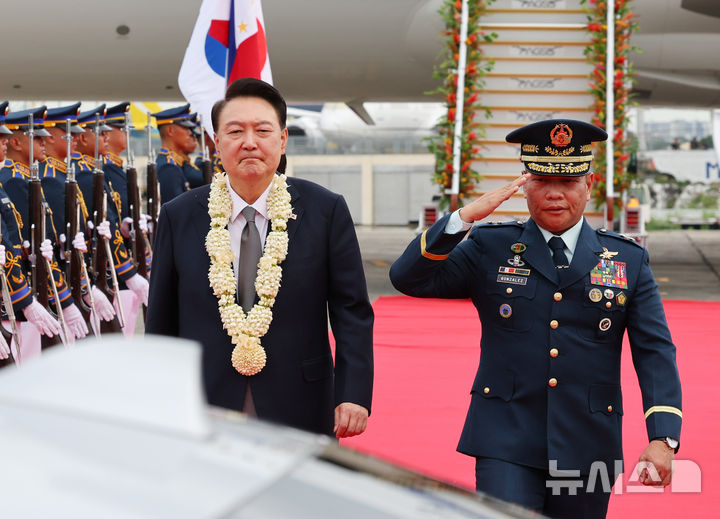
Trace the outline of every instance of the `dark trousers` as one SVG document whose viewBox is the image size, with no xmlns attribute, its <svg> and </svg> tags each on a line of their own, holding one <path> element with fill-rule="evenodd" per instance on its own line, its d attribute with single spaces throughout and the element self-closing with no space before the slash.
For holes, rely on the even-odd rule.
<svg viewBox="0 0 720 519">
<path fill-rule="evenodd" d="M 476 458 L 476 487 L 478 491 L 505 501 L 518 504 L 552 518 L 567 519 L 605 519 L 610 495 L 608 485 L 603 486 L 599 480 L 595 482 L 593 491 L 588 492 L 588 476 L 571 477 L 551 476 L 548 470 L 538 469 L 491 458 Z M 617 475 L 609 474 L 611 486 L 614 482 Z"/>
</svg>

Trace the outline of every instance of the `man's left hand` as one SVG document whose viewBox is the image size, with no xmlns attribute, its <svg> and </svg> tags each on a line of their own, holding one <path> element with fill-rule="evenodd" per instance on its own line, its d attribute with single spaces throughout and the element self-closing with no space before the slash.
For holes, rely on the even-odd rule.
<svg viewBox="0 0 720 519">
<path fill-rule="evenodd" d="M 674 459 L 674 450 L 661 440 L 652 440 L 640 456 L 639 461 L 652 463 L 658 474 L 653 473 L 646 468 L 642 469 L 639 475 L 639 480 L 642 484 L 650 486 L 665 486 L 669 485 L 672 479 L 672 463 Z"/>
<path fill-rule="evenodd" d="M 338 405 L 335 409 L 335 424 L 334 431 L 337 438 L 346 438 L 361 434 L 366 429 L 368 418 L 368 410 L 364 407 L 353 403 L 345 402 Z"/>
</svg>

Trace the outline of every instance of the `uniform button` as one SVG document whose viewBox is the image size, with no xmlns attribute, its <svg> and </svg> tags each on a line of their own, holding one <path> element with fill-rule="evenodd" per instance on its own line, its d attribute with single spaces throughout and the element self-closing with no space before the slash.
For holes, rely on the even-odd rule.
<svg viewBox="0 0 720 519">
<path fill-rule="evenodd" d="M 548 385 L 551 387 L 556 387 L 558 383 L 557 379 L 555 378 L 551 378 L 550 380 L 549 378 Z"/>
<path fill-rule="evenodd" d="M 612 307 L 612 303 L 609 301 L 607 302 L 606 303 L 606 308 L 610 308 Z"/>
<path fill-rule="evenodd" d="M 552 320 L 550 323 L 550 327 L 553 329 L 557 329 L 559 325 L 558 321 L 556 320 Z"/>
<path fill-rule="evenodd" d="M 613 411 L 613 408 L 610 404 L 607 408 L 607 410 L 609 413 Z"/>
<path fill-rule="evenodd" d="M 507 295 L 508 294 L 511 294 L 513 291 L 514 290 L 510 287 L 509 286 L 506 290 Z"/>
<path fill-rule="evenodd" d="M 553 359 L 554 358 L 558 357 L 559 353 L 559 350 L 556 348 L 552 348 L 550 351 L 550 355 Z"/>
<path fill-rule="evenodd" d="M 555 301 L 561 301 L 563 296 L 562 295 L 560 292 L 556 292 L 553 297 Z"/>
<path fill-rule="evenodd" d="M 490 388 L 488 387 L 484 387 L 483 391 L 486 395 L 487 394 L 490 392 Z"/>
</svg>

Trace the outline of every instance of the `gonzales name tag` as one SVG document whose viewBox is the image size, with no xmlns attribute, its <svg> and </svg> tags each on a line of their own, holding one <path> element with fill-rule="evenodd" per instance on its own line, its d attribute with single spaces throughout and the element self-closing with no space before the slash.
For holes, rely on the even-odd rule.
<svg viewBox="0 0 720 519">
<path fill-rule="evenodd" d="M 627 285 L 626 263 L 607 259 L 601 259 L 599 263 L 590 271 L 590 283 L 593 285 L 598 285 L 626 289 Z"/>
</svg>

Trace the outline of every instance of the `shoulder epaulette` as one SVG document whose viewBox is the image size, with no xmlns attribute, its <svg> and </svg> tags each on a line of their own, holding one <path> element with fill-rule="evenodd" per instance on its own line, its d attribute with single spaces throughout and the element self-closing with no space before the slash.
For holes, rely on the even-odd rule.
<svg viewBox="0 0 720 519">
<path fill-rule="evenodd" d="M 606 236 L 621 240 L 624 242 L 628 242 L 632 244 L 641 248 L 645 248 L 631 237 L 609 230 L 605 228 L 596 229 L 596 233 L 602 236 Z"/>
<path fill-rule="evenodd" d="M 106 151 L 104 155 L 104 163 L 110 163 L 118 167 L 122 168 L 123 164 L 123 161 L 121 157 L 114 153 Z"/>
<path fill-rule="evenodd" d="M 30 168 L 26 165 L 16 161 L 14 161 L 12 165 L 12 178 L 22 178 L 26 179 L 30 178 Z"/>
<path fill-rule="evenodd" d="M 48 166 L 65 174 L 67 170 L 67 165 L 65 162 L 54 157 L 48 156 L 46 159 Z"/>
</svg>

